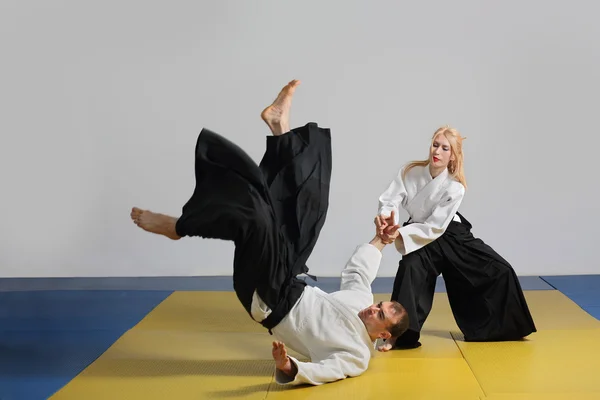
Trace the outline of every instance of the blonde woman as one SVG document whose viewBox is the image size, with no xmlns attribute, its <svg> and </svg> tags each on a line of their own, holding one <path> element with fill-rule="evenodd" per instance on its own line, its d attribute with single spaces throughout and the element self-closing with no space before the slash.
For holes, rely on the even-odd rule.
<svg viewBox="0 0 600 400">
<path fill-rule="evenodd" d="M 449 127 L 441 127 L 435 132 L 432 138 L 428 159 L 421 161 L 415 161 L 405 165 L 379 198 L 379 210 L 375 222 L 382 240 L 391 242 L 390 235 L 399 231 L 399 235 L 394 241 L 396 249 L 402 256 L 393 286 L 392 300 L 400 302 L 408 312 L 410 323 L 409 329 L 400 337 L 389 339 L 384 349 L 420 347 L 420 332 L 431 309 L 437 276 L 443 275 L 454 318 L 467 341 L 494 341 L 517 340 L 537 331 L 517 277 L 511 265 L 480 239 L 474 237 L 471 232 L 472 225 L 458 212 L 467 186 L 463 168 L 463 139 L 457 130 Z M 399 226 L 397 218 L 400 207 L 407 211 L 410 217 L 399 230 L 393 226 Z"/>
</svg>

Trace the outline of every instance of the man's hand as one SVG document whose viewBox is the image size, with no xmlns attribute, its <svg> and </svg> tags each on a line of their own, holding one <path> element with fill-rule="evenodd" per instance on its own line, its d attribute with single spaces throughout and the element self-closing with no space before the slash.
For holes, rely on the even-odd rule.
<svg viewBox="0 0 600 400">
<path fill-rule="evenodd" d="M 377 350 L 381 352 L 386 352 L 390 351 L 393 347 L 395 342 L 395 339 L 391 338 L 389 339 L 381 345 L 377 347 Z"/>
<path fill-rule="evenodd" d="M 392 345 L 388 343 L 385 343 L 377 347 L 378 351 L 383 352 L 387 352 L 391 350 L 392 349 Z"/>
<path fill-rule="evenodd" d="M 287 375 L 293 378 L 297 372 L 295 366 L 287 356 L 287 351 L 283 342 L 275 341 L 271 344 L 273 344 L 272 355 L 274 359 L 276 364 L 276 368 L 280 370 Z"/>
</svg>

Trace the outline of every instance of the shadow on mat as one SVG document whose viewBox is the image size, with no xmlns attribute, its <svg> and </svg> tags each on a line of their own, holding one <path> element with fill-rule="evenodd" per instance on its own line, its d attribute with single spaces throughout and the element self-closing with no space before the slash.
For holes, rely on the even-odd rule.
<svg viewBox="0 0 600 400">
<path fill-rule="evenodd" d="M 452 331 L 446 330 L 431 330 L 423 329 L 421 332 L 421 340 L 422 340 L 424 336 L 433 336 L 445 339 L 452 340 L 453 338 Z M 459 333 L 461 332 L 456 332 Z"/>
<path fill-rule="evenodd" d="M 211 392 L 205 393 L 205 398 L 213 399 L 220 398 L 240 398 L 248 395 L 253 393 L 262 392 L 268 392 L 270 384 L 265 382 L 264 384 L 253 385 L 249 386 L 241 387 L 237 389 Z"/>
<path fill-rule="evenodd" d="M 151 377 L 184 375 L 207 376 L 237 376 L 272 377 L 275 367 L 274 361 L 262 360 L 180 360 L 158 359 L 114 359 L 100 359 L 87 368 L 83 374 L 86 378 L 114 376 L 119 377 Z"/>
<path fill-rule="evenodd" d="M 221 391 L 210 392 L 206 394 L 206 398 L 239 398 L 252 393 L 261 392 L 265 392 L 269 393 L 274 392 L 302 392 L 303 398 L 308 398 L 307 396 L 314 394 L 318 395 L 318 398 L 326 398 L 328 394 L 333 395 L 328 397 L 334 397 L 339 394 L 339 386 L 336 386 L 344 383 L 344 381 L 333 382 L 326 385 L 316 386 L 305 384 L 294 386 L 282 386 L 278 384 L 274 380 L 269 384 L 264 384 L 241 387 L 237 389 Z M 359 387 L 358 391 L 362 391 Z M 363 387 L 362 392 L 365 392 Z M 329 388 L 331 392 L 327 391 Z"/>
</svg>

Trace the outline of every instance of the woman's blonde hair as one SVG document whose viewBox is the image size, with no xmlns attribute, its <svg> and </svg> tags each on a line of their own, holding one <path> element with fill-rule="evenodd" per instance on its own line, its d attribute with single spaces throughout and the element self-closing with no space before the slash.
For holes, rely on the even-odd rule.
<svg viewBox="0 0 600 400">
<path fill-rule="evenodd" d="M 448 126 L 444 126 L 436 130 L 432 137 L 432 143 L 434 142 L 437 136 L 443 134 L 449 142 L 454 160 L 450 160 L 448 167 L 448 171 L 451 177 L 452 177 L 463 185 L 466 189 L 467 187 L 463 164 L 464 164 L 464 156 L 462 146 L 462 142 L 464 139 L 457 130 Z M 430 156 L 426 160 L 410 162 L 405 168 L 403 173 L 404 177 L 409 170 L 416 166 L 427 166 L 430 162 Z"/>
</svg>

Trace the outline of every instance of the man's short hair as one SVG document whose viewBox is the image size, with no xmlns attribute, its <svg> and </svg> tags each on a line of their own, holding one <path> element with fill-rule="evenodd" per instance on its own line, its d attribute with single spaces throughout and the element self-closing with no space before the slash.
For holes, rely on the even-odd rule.
<svg viewBox="0 0 600 400">
<path fill-rule="evenodd" d="M 396 316 L 399 318 L 396 323 L 388 327 L 388 331 L 391 335 L 392 338 L 398 338 L 408 330 L 409 324 L 409 317 L 407 312 L 401 304 L 396 301 L 392 301 L 392 305 L 395 311 Z"/>
</svg>

